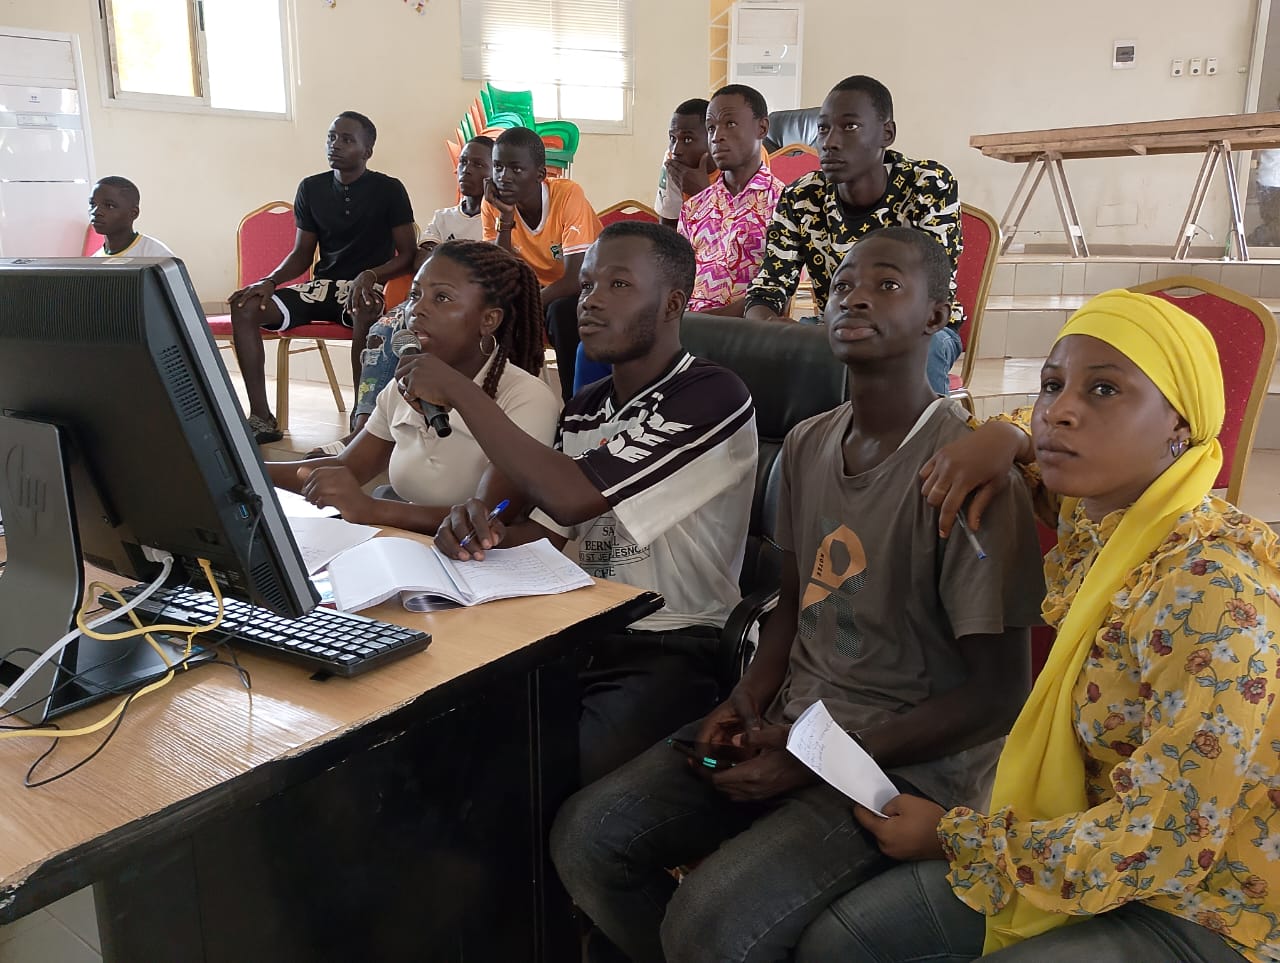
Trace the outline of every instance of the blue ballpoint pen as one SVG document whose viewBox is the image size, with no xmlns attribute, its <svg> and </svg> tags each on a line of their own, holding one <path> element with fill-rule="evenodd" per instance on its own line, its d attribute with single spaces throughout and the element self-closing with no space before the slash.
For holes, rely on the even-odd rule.
<svg viewBox="0 0 1280 963">
<path fill-rule="evenodd" d="M 956 520 L 962 530 L 973 548 L 979 560 L 985 560 L 988 556 L 978 539 L 965 521 L 963 510 L 956 515 Z"/>
<path fill-rule="evenodd" d="M 495 520 L 500 514 L 504 510 L 509 506 L 509 499 L 503 499 L 490 511 L 486 517 L 487 521 L 491 522 Z M 463 538 L 459 546 L 461 549 L 465 549 L 474 538 L 475 533 L 473 532 Z"/>
</svg>

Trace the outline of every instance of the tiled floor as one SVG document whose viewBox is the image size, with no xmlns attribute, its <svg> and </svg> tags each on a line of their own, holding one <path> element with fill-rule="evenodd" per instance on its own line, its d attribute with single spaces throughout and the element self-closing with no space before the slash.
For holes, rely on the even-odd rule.
<svg viewBox="0 0 1280 963">
<path fill-rule="evenodd" d="M 14 923 L 0 927 L 0 963 L 101 963 L 101 953 L 92 890 L 86 888 Z"/>
</svg>

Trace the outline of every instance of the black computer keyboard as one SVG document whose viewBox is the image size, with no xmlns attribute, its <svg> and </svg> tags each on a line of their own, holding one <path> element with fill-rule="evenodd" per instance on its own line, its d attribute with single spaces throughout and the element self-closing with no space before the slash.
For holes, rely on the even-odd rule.
<svg viewBox="0 0 1280 963">
<path fill-rule="evenodd" d="M 431 634 L 378 621 L 353 613 L 318 607 L 299 619 L 286 618 L 241 601 L 224 597 L 224 619 L 213 634 L 238 647 L 248 647 L 332 675 L 353 676 L 425 649 L 431 641 Z M 217 616 L 217 602 L 209 591 L 161 589 L 133 610 L 144 624 L 209 625 Z M 122 588 L 121 593 L 130 602 L 146 586 L 139 585 Z M 110 595 L 102 595 L 99 601 L 109 609 L 119 605 Z"/>
</svg>

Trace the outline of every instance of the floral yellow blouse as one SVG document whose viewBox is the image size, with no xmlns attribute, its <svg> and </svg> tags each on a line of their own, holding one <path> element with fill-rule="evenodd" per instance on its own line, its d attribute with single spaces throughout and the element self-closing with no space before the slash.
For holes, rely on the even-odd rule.
<svg viewBox="0 0 1280 963">
<path fill-rule="evenodd" d="M 1130 577 L 1114 604 L 1074 687 L 1075 723 L 1086 769 L 1090 810 L 1045 821 L 1025 821 L 1009 808 L 986 816 L 961 807 L 945 815 L 938 830 L 952 865 L 950 880 L 959 898 L 981 912 L 999 911 L 1015 887 L 1023 898 L 1045 910 L 1077 915 L 1096 915 L 1136 899 L 1216 931 L 1249 960 L 1280 961 L 1280 714 L 1272 711 L 1280 680 L 1280 540 L 1270 529 L 1211 496 L 1181 519 L 1164 543 Z M 1046 621 L 1059 624 L 1085 574 L 1123 515 L 1117 511 L 1095 525 L 1079 512 L 1059 522 L 1059 546 L 1046 557 Z"/>
</svg>

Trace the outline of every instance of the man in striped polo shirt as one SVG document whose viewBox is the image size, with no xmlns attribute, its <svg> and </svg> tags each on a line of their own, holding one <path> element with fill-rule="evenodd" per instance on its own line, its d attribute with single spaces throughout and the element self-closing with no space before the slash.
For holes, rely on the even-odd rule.
<svg viewBox="0 0 1280 963">
<path fill-rule="evenodd" d="M 456 508 L 438 531 L 436 545 L 456 559 L 482 558 L 485 549 L 545 538 L 562 547 L 570 537 L 579 542 L 582 565 L 589 573 L 663 594 L 667 606 L 622 634 L 594 641 L 581 668 L 580 758 L 583 784 L 604 775 L 715 705 L 718 693 L 714 658 L 718 633 L 740 597 L 738 585 L 753 491 L 757 449 L 754 410 L 748 389 L 732 371 L 690 355 L 680 346 L 679 323 L 694 283 L 695 259 L 689 243 L 670 228 L 630 221 L 608 226 L 583 259 L 578 329 L 589 358 L 614 365 L 612 375 L 574 395 L 562 412 L 555 449 L 546 448 L 518 429 L 476 385 L 429 355 L 403 361 L 396 374 L 408 396 L 452 408 L 460 415 L 493 463 L 486 491 L 510 493 L 509 518 L 530 517 L 507 526 L 487 519 L 490 507 L 476 499 Z M 463 550 L 459 541 L 474 532 L 473 541 Z"/>
</svg>

